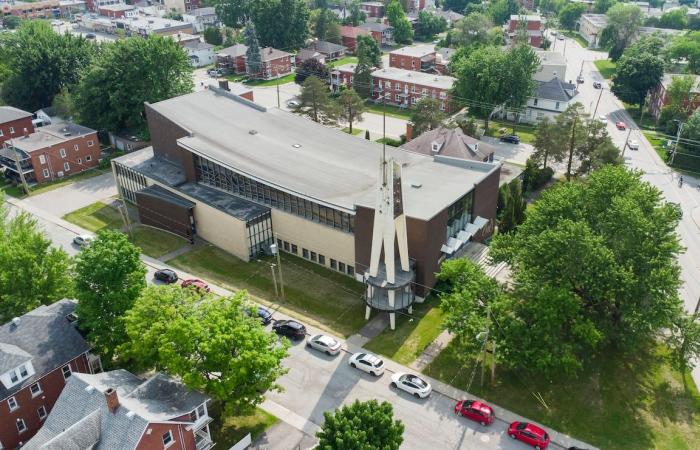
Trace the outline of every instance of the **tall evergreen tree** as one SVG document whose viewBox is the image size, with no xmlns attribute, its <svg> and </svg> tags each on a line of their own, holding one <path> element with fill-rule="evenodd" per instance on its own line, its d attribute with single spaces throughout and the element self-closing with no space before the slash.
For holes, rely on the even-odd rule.
<svg viewBox="0 0 700 450">
<path fill-rule="evenodd" d="M 247 24 L 244 33 L 245 46 L 247 46 L 246 55 L 246 69 L 248 73 L 258 75 L 262 70 L 261 52 L 254 24 L 252 22 Z"/>
</svg>

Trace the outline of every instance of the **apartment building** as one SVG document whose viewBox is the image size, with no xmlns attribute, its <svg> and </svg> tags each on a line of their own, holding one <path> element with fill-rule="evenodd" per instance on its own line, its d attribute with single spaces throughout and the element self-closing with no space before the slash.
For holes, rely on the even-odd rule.
<svg viewBox="0 0 700 450">
<path fill-rule="evenodd" d="M 421 98 L 430 97 L 440 100 L 440 110 L 447 112 L 451 111 L 450 96 L 450 91 L 456 79 L 449 76 L 435 75 L 391 67 L 376 70 L 372 73 L 373 87 L 372 98 L 379 101 L 384 95 L 386 103 L 405 108 L 414 106 Z"/>
<path fill-rule="evenodd" d="M 11 139 L 23 136 L 34 132 L 34 126 L 32 120 L 33 116 L 31 113 L 9 106 L 0 106 L 0 147 L 5 142 Z"/>
</svg>

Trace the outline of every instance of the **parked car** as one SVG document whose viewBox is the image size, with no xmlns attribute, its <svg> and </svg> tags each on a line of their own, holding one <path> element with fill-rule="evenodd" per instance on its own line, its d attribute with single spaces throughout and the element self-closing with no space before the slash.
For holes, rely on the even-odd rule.
<svg viewBox="0 0 700 450">
<path fill-rule="evenodd" d="M 594 81 L 596 82 L 593 82 L 593 87 L 596 89 L 601 89 L 602 87 L 602 83 L 598 81 Z"/>
<path fill-rule="evenodd" d="M 210 292 L 210 288 L 204 281 L 197 279 L 186 279 L 188 280 L 184 280 L 181 284 L 181 287 L 186 288 L 191 286 L 198 290 L 206 292 Z"/>
<path fill-rule="evenodd" d="M 86 234 L 82 234 L 84 235 L 80 235 L 76 236 L 73 240 L 73 243 L 80 247 L 88 246 L 94 241 L 95 237 L 92 235 Z"/>
<path fill-rule="evenodd" d="M 626 130 L 626 126 L 624 122 L 620 121 L 617 121 L 616 124 L 617 129 L 620 130 Z"/>
<path fill-rule="evenodd" d="M 576 80 L 577 82 L 577 83 L 581 84 L 584 83 L 584 77 L 581 75 L 579 75 Z"/>
<path fill-rule="evenodd" d="M 223 76 L 223 74 L 221 70 L 212 68 L 207 71 L 207 74 L 212 77 L 219 77 Z"/>
<path fill-rule="evenodd" d="M 331 356 L 335 356 L 339 353 L 341 349 L 341 345 L 339 341 L 332 337 L 322 334 L 318 334 L 307 339 L 307 346 L 325 353 Z"/>
<path fill-rule="evenodd" d="M 398 372 L 392 376 L 391 388 L 395 388 L 400 389 L 418 398 L 425 398 L 429 396 L 432 390 L 431 385 L 426 381 L 416 375 L 400 372 Z"/>
<path fill-rule="evenodd" d="M 561 32 L 559 35 L 558 33 L 557 39 L 560 40 L 564 40 L 565 38 L 563 34 Z"/>
<path fill-rule="evenodd" d="M 374 376 L 381 376 L 384 372 L 385 367 L 382 359 L 372 354 L 366 353 L 355 353 L 349 358 L 348 363 L 351 367 L 364 371 Z"/>
<path fill-rule="evenodd" d="M 163 282 L 167 284 L 171 284 L 178 281 L 178 276 L 176 272 L 170 269 L 162 269 L 155 272 L 154 277 L 155 279 Z"/>
<path fill-rule="evenodd" d="M 526 422 L 515 421 L 510 424 L 508 431 L 508 435 L 512 438 L 518 440 L 534 447 L 539 450 L 543 450 L 547 448 L 550 442 L 550 437 L 544 430 L 536 425 Z"/>
<path fill-rule="evenodd" d="M 473 400 L 461 400 L 455 406 L 455 414 L 477 422 L 484 426 L 489 425 L 494 422 L 495 416 L 493 409 L 484 403 Z"/>
<path fill-rule="evenodd" d="M 516 135 L 502 135 L 499 140 L 502 142 L 514 144 L 519 144 L 520 142 L 520 138 Z"/>
<path fill-rule="evenodd" d="M 639 142 L 636 140 L 629 140 L 628 142 L 628 146 L 630 149 L 631 150 L 638 150 L 639 148 Z"/>
<path fill-rule="evenodd" d="M 86 39 L 95 39 L 96 37 L 97 36 L 93 33 L 87 33 L 85 36 Z"/>
<path fill-rule="evenodd" d="M 272 313 L 267 309 L 261 306 L 259 306 L 255 309 L 255 314 L 256 312 L 257 316 L 261 321 L 263 325 L 268 325 L 272 320 Z"/>
<path fill-rule="evenodd" d="M 305 326 L 298 322 L 293 320 L 282 320 L 275 322 L 272 328 L 277 334 L 281 335 L 286 336 L 294 340 L 303 339 L 306 335 L 306 330 Z"/>
<path fill-rule="evenodd" d="M 607 124 L 608 121 L 605 115 L 601 115 L 600 114 L 599 119 L 602 123 Z"/>
<path fill-rule="evenodd" d="M 296 108 L 300 106 L 300 102 L 299 101 L 295 99 L 292 99 L 287 102 L 287 106 L 290 108 Z"/>
</svg>

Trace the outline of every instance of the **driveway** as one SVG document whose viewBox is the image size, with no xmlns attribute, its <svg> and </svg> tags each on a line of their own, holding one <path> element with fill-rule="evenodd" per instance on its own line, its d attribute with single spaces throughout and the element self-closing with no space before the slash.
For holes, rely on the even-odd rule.
<svg viewBox="0 0 700 450">
<path fill-rule="evenodd" d="M 24 202 L 34 207 L 47 212 L 55 216 L 60 217 L 68 213 L 89 205 L 93 203 L 111 198 L 118 194 L 116 185 L 111 171 L 100 175 L 79 181 L 44 193 L 29 197 Z"/>
</svg>

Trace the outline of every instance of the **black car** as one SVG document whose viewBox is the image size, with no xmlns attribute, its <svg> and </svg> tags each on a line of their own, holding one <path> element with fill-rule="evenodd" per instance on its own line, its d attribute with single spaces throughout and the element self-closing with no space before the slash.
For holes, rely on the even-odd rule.
<svg viewBox="0 0 700 450">
<path fill-rule="evenodd" d="M 502 142 L 514 144 L 519 144 L 520 142 L 520 138 L 516 135 L 504 135 L 500 137 L 500 141 Z"/>
<path fill-rule="evenodd" d="M 96 35 L 92 33 L 87 33 L 85 36 L 86 39 L 95 39 L 96 37 Z"/>
<path fill-rule="evenodd" d="M 167 284 L 171 284 L 178 281 L 178 276 L 176 272 L 170 269 L 162 269 L 155 272 L 154 277 L 155 279 L 163 282 Z"/>
<path fill-rule="evenodd" d="M 286 336 L 294 340 L 304 339 L 306 335 L 306 330 L 305 326 L 298 322 L 293 320 L 282 320 L 275 322 L 272 328 L 277 334 L 281 335 Z"/>
<path fill-rule="evenodd" d="M 264 307 L 260 306 L 252 306 L 244 309 L 245 314 L 250 317 L 254 316 L 260 319 L 263 325 L 268 325 L 272 320 L 272 313 Z"/>
<path fill-rule="evenodd" d="M 602 83 L 598 81 L 596 81 L 593 83 L 593 87 L 596 89 L 601 89 L 602 87 Z"/>
</svg>

